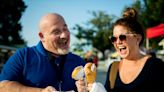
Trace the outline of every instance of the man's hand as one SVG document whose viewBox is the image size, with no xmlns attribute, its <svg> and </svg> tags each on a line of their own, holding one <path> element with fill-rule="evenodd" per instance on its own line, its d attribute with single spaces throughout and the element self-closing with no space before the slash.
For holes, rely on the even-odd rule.
<svg viewBox="0 0 164 92">
<path fill-rule="evenodd" d="M 49 86 L 45 88 L 41 88 L 31 87 L 25 86 L 19 83 L 20 82 L 12 81 L 3 81 L 1 82 L 0 83 L 0 92 L 56 92 L 56 89 L 54 87 L 50 86 Z"/>
<path fill-rule="evenodd" d="M 76 80 L 76 85 L 78 92 L 88 92 L 88 87 L 87 89 L 86 81 L 82 80 L 78 80 L 77 82 Z"/>
<path fill-rule="evenodd" d="M 50 86 L 47 87 L 43 89 L 42 88 L 40 92 L 56 92 L 57 91 L 54 87 Z"/>
</svg>

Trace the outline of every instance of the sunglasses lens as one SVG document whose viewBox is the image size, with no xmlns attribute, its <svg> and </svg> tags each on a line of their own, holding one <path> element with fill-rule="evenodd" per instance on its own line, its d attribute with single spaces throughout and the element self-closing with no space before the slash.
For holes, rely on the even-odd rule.
<svg viewBox="0 0 164 92">
<path fill-rule="evenodd" d="M 120 41 L 125 41 L 126 39 L 126 35 L 120 35 L 119 38 Z M 117 38 L 113 36 L 110 38 L 110 39 L 112 43 L 116 42 Z"/>
<path fill-rule="evenodd" d="M 116 37 L 112 36 L 111 38 L 111 42 L 113 43 L 118 39 Z"/>
<path fill-rule="evenodd" d="M 120 41 L 122 41 L 126 40 L 126 35 L 120 35 L 119 38 Z"/>
</svg>

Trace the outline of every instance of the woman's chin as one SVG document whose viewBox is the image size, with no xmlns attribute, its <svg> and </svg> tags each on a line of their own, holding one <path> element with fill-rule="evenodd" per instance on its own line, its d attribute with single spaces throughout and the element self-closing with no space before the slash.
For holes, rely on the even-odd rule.
<svg viewBox="0 0 164 92">
<path fill-rule="evenodd" d="M 120 54 L 120 57 L 123 58 L 127 58 L 128 55 L 126 54 Z"/>
</svg>

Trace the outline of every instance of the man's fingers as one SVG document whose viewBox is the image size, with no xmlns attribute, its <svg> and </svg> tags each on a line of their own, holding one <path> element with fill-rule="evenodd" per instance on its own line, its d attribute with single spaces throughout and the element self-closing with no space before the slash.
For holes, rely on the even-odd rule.
<svg viewBox="0 0 164 92">
<path fill-rule="evenodd" d="M 45 88 L 40 92 L 57 92 L 57 91 L 54 87 L 50 86 L 49 86 Z"/>
<path fill-rule="evenodd" d="M 57 91 L 54 87 L 50 86 L 48 86 L 48 89 L 50 92 Z"/>
<path fill-rule="evenodd" d="M 77 80 L 79 81 L 75 81 L 77 82 L 75 83 L 77 87 L 78 91 L 79 92 L 87 92 L 87 88 L 86 84 L 84 80 Z"/>
</svg>

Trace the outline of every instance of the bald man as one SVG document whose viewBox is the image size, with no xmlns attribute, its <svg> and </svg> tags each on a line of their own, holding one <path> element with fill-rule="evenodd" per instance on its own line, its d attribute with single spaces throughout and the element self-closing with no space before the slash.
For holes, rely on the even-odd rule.
<svg viewBox="0 0 164 92">
<path fill-rule="evenodd" d="M 66 91 L 73 91 L 77 92 L 77 89 L 75 85 L 75 80 L 71 79 L 71 74 L 73 70 L 76 66 L 82 65 L 84 66 L 85 65 L 85 61 L 80 57 L 70 52 L 69 53 L 70 41 L 70 33 L 68 29 L 64 19 L 61 15 L 55 13 L 51 13 L 46 15 L 44 15 L 39 24 L 39 28 L 40 30 L 38 34 L 40 39 L 39 43 L 35 46 L 31 47 L 27 47 L 17 50 L 17 52 L 11 56 L 7 62 L 4 66 L 0 75 L 0 92 L 45 92 Z"/>
</svg>

